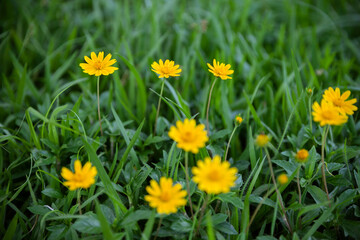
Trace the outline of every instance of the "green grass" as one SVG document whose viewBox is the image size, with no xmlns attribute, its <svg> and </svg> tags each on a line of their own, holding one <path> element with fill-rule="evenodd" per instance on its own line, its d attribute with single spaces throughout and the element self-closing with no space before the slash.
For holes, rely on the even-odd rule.
<svg viewBox="0 0 360 240">
<path fill-rule="evenodd" d="M 145 1 L 27 1 L 14 0 L 2 2 L 0 13 L 0 87 L 0 235 L 7 239 L 138 239 L 162 238 L 187 239 L 191 236 L 195 238 L 224 239 L 334 239 L 355 238 L 359 237 L 360 157 L 360 119 L 358 110 L 343 126 L 331 127 L 326 147 L 327 179 L 332 203 L 330 208 L 322 185 L 320 160 L 322 128 L 315 122 L 309 123 L 309 103 L 320 100 L 325 89 L 331 86 L 352 92 L 351 97 L 360 99 L 360 6 L 357 1 L 293 1 L 289 0 L 229 1 L 167 1 L 163 0 Z M 228 155 L 229 162 L 239 170 L 238 179 L 231 193 L 212 196 L 197 235 L 198 216 L 191 219 L 189 205 L 163 218 L 159 229 L 160 216 L 144 201 L 145 189 L 151 179 L 159 180 L 161 176 L 168 176 L 185 186 L 184 154 L 167 135 L 169 129 L 177 120 L 195 116 L 196 121 L 205 124 L 206 106 L 209 89 L 214 78 L 208 71 L 206 64 L 214 59 L 231 64 L 234 73 L 231 80 L 217 81 L 212 97 L 210 111 L 210 140 L 198 155 L 189 154 L 190 167 L 208 155 L 224 155 L 236 115 L 240 114 L 245 119 L 235 133 Z M 84 74 L 79 66 L 92 51 L 112 53 L 119 70 L 108 76 L 102 76 L 100 82 L 100 99 L 104 136 L 101 136 L 97 118 L 96 77 Z M 72 192 L 62 185 L 61 167 L 72 167 L 76 158 L 84 162 L 89 160 L 98 170 L 96 184 L 81 193 L 81 215 L 77 199 L 77 192 Z M 254 145 L 254 138 L 262 131 L 272 136 L 271 145 L 269 149 L 276 175 L 286 172 L 292 181 L 279 188 L 293 233 L 289 233 L 281 215 L 281 209 L 275 194 L 263 199 L 272 184 L 265 153 Z M 151 70 L 151 63 L 161 58 L 174 60 L 183 70 L 180 77 L 166 79 L 156 136 L 152 136 L 161 82 Z M 297 165 L 293 155 L 300 147 L 310 150 L 310 158 L 301 172 L 302 204 L 298 203 L 296 176 Z M 204 194 L 191 182 L 192 196 L 195 212 L 200 207 Z M 255 209 L 262 202 L 262 206 L 247 232 L 249 221 Z M 313 88 L 313 96 L 307 94 L 306 88 Z"/>
</svg>

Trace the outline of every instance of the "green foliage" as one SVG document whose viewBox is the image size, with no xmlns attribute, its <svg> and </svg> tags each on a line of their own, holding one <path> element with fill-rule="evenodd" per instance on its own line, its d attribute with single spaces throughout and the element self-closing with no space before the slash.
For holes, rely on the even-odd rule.
<svg viewBox="0 0 360 240">
<path fill-rule="evenodd" d="M 360 111 L 355 112 L 343 126 L 331 127 L 325 150 L 326 173 L 330 195 L 328 202 L 321 178 L 321 127 L 311 120 L 311 103 L 320 100 L 325 89 L 331 86 L 352 92 L 351 97 L 360 100 L 360 57 L 359 28 L 360 6 L 356 0 L 325 1 L 258 0 L 186 1 L 175 0 L 73 1 L 52 1 L 8 0 L 0 4 L 0 75 L 0 235 L 7 239 L 140 239 L 168 238 L 179 239 L 340 239 L 359 237 L 360 211 Z M 191 196 L 195 213 L 193 217 L 188 204 L 175 214 L 160 215 L 144 200 L 150 179 L 158 181 L 161 176 L 168 176 L 185 186 L 184 154 L 168 136 L 167 132 L 178 120 L 194 117 L 198 123 L 205 123 L 206 106 L 210 87 L 214 79 L 205 65 L 215 59 L 231 65 L 235 72 L 228 81 L 217 81 L 212 95 L 210 111 L 210 141 L 197 155 L 189 154 L 189 167 L 196 165 L 196 161 L 217 154 L 223 157 L 233 128 L 235 115 L 239 114 L 245 119 L 235 133 L 230 145 L 228 160 L 238 171 L 236 184 L 229 193 L 210 196 L 206 209 L 200 209 L 206 197 L 191 181 Z M 115 74 L 100 78 L 100 101 L 104 136 L 101 136 L 97 119 L 96 78 L 83 73 L 79 65 L 92 51 L 110 53 L 117 59 Z M 98 170 L 95 185 L 81 191 L 80 199 L 62 184 L 61 167 L 72 168 L 75 159 L 91 162 Z M 272 136 L 269 150 L 276 175 L 287 173 L 290 181 L 279 188 L 292 232 L 288 230 L 277 195 L 273 191 L 270 173 L 264 151 L 254 146 L 254 138 L 263 132 Z M 160 96 L 161 81 L 151 70 L 151 62 L 169 58 L 182 67 L 181 77 L 166 79 L 156 134 L 154 128 L 157 103 Z M 298 165 L 293 156 L 301 148 L 309 149 L 309 160 L 300 167 L 299 178 L 302 194 L 300 204 L 297 182 Z M 251 224 L 250 220 L 260 203 L 260 208 Z M 311 88 L 314 94 L 308 94 L 307 88 Z"/>
</svg>

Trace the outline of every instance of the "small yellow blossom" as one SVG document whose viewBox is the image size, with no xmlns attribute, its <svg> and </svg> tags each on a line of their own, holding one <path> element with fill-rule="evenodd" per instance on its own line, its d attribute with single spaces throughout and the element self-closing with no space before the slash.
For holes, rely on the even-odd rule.
<svg viewBox="0 0 360 240">
<path fill-rule="evenodd" d="M 243 118 L 239 115 L 235 117 L 235 120 L 237 124 L 241 124 L 243 120 Z"/>
<path fill-rule="evenodd" d="M 229 192 L 231 187 L 235 185 L 236 176 L 237 170 L 236 168 L 230 168 L 230 163 L 226 161 L 222 162 L 220 156 L 216 155 L 213 159 L 206 157 L 204 161 L 197 161 L 197 167 L 192 167 L 192 173 L 194 174 L 193 181 L 198 184 L 198 188 L 203 191 L 207 192 L 209 194 L 214 194 L 225 193 Z"/>
<path fill-rule="evenodd" d="M 355 98 L 348 100 L 347 100 L 349 97 L 351 93 L 349 90 L 344 92 L 341 96 L 340 88 L 336 88 L 335 90 L 331 87 L 324 91 L 323 98 L 327 101 L 332 103 L 338 109 L 340 113 L 349 115 L 353 115 L 354 113 L 358 108 L 354 105 L 357 101 L 357 99 Z"/>
<path fill-rule="evenodd" d="M 220 64 L 220 63 L 214 59 L 213 62 L 213 66 L 210 65 L 212 64 L 207 63 L 207 64 L 209 68 L 209 72 L 213 73 L 214 76 L 219 77 L 223 80 L 231 79 L 233 78 L 227 75 L 233 74 L 234 71 L 229 69 L 231 68 L 231 65 L 229 64 L 226 65 L 223 63 Z"/>
<path fill-rule="evenodd" d="M 309 154 L 309 152 L 305 149 L 300 149 L 296 154 L 295 159 L 300 163 L 304 163 L 308 160 Z"/>
<path fill-rule="evenodd" d="M 256 138 L 255 143 L 258 147 L 266 147 L 268 144 L 271 138 L 269 137 L 271 136 L 261 133 L 263 134 L 259 134 Z"/>
<path fill-rule="evenodd" d="M 278 182 L 282 185 L 287 183 L 288 181 L 288 176 L 285 174 L 280 174 L 277 178 Z"/>
<path fill-rule="evenodd" d="M 339 108 L 334 106 L 331 102 L 328 102 L 324 99 L 323 98 L 320 105 L 316 102 L 315 101 L 312 107 L 313 111 L 312 113 L 315 122 L 320 122 L 320 126 L 329 125 L 340 125 L 347 122 L 348 118 L 347 116 L 340 113 Z"/>
<path fill-rule="evenodd" d="M 97 171 L 95 167 L 90 164 L 92 163 L 88 162 L 82 167 L 80 160 L 76 160 L 74 164 L 74 167 L 75 173 L 71 172 L 68 168 L 64 167 L 62 168 L 61 172 L 61 176 L 66 180 L 63 184 L 68 187 L 72 191 L 81 188 L 87 189 L 88 188 L 93 184 L 95 183 L 95 176 L 97 175 Z"/>
<path fill-rule="evenodd" d="M 313 91 L 312 88 L 307 88 L 307 90 L 306 90 L 309 95 L 312 95 Z"/>
<path fill-rule="evenodd" d="M 187 194 L 185 190 L 182 190 L 182 186 L 178 183 L 173 186 L 173 180 L 170 178 L 161 177 L 159 185 L 155 180 L 150 180 L 150 186 L 146 186 L 146 191 L 150 194 L 145 196 L 145 200 L 148 202 L 151 207 L 156 209 L 159 214 L 165 214 L 176 213 L 178 207 L 185 206 L 187 201 L 185 197 Z"/>
<path fill-rule="evenodd" d="M 151 70 L 158 74 L 159 74 L 159 78 L 169 78 L 170 76 L 174 77 L 176 76 L 180 76 L 181 71 L 182 71 L 179 67 L 179 65 L 173 65 L 175 64 L 174 61 L 166 60 L 165 63 L 160 58 L 159 63 L 155 62 L 153 62 L 151 66 L 152 68 Z"/>
<path fill-rule="evenodd" d="M 193 119 L 185 119 L 184 122 L 178 121 L 176 123 L 176 127 L 172 125 L 168 134 L 170 138 L 177 142 L 177 147 L 183 149 L 188 152 L 190 151 L 195 154 L 198 153 L 199 149 L 204 147 L 208 139 L 207 132 L 203 129 L 206 127 L 202 124 L 196 125 L 196 121 Z"/>
<path fill-rule="evenodd" d="M 97 76 L 104 75 L 108 75 L 114 73 L 114 71 L 119 69 L 116 67 L 112 67 L 113 64 L 116 63 L 116 59 L 111 59 L 112 54 L 111 56 L 110 52 L 104 59 L 104 52 L 99 52 L 98 56 L 96 56 L 95 52 L 91 52 L 91 60 L 89 57 L 85 56 L 84 58 L 87 63 L 80 63 L 80 67 L 85 71 L 82 72 Z"/>
</svg>

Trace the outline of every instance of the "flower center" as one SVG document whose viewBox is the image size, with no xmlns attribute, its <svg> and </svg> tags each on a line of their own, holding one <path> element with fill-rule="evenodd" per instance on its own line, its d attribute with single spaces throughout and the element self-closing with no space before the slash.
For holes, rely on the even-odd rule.
<svg viewBox="0 0 360 240">
<path fill-rule="evenodd" d="M 94 67 L 98 70 L 101 70 L 102 68 L 102 62 L 98 61 L 94 63 Z"/>
<path fill-rule="evenodd" d="M 209 180 L 215 182 L 220 180 L 221 178 L 220 173 L 219 175 L 219 170 L 218 172 L 215 168 L 215 170 L 213 170 L 209 173 L 207 177 L 208 177 Z"/>
<path fill-rule="evenodd" d="M 162 70 L 163 74 L 169 74 L 170 73 L 170 69 L 167 67 L 163 67 Z"/>
<path fill-rule="evenodd" d="M 333 100 L 333 104 L 337 107 L 341 107 L 343 105 L 341 100 L 338 98 Z"/>
<path fill-rule="evenodd" d="M 301 152 L 298 154 L 298 158 L 303 159 L 307 158 L 307 154 L 303 152 Z"/>
<path fill-rule="evenodd" d="M 227 71 L 225 67 L 219 67 L 216 69 L 217 73 L 217 74 L 226 76 L 227 74 L 228 76 L 228 69 Z"/>
<path fill-rule="evenodd" d="M 82 182 L 84 180 L 84 176 L 80 173 L 75 173 L 73 176 L 74 180 L 77 182 Z"/>
<path fill-rule="evenodd" d="M 327 120 L 329 120 L 333 119 L 333 112 L 329 110 L 324 111 L 322 113 L 322 117 Z"/>
<path fill-rule="evenodd" d="M 171 198 L 171 196 L 169 192 L 167 191 L 163 191 L 160 196 L 161 197 L 159 197 L 161 201 L 166 202 L 168 202 Z"/>
<path fill-rule="evenodd" d="M 182 137 L 183 141 L 188 142 L 192 142 L 193 140 L 193 136 L 192 132 L 188 131 L 187 131 L 183 133 Z"/>
</svg>

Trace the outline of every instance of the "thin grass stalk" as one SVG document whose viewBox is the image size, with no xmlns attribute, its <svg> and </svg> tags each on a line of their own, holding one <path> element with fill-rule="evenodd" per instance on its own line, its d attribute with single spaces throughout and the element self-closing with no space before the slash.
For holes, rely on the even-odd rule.
<svg viewBox="0 0 360 240">
<path fill-rule="evenodd" d="M 157 228 L 156 233 L 154 239 L 155 240 L 157 239 L 159 230 L 160 229 L 163 218 L 163 215 L 161 215 L 160 218 Z"/>
<path fill-rule="evenodd" d="M 273 183 L 274 184 L 278 199 L 283 213 L 283 218 L 286 224 L 288 229 L 291 234 L 293 233 L 292 230 L 291 225 L 290 227 L 289 221 L 286 214 L 285 208 L 283 202 L 281 198 L 281 194 L 278 189 L 275 177 L 272 166 L 272 164 L 269 152 L 268 152 L 267 148 L 264 148 L 266 155 L 268 159 L 269 166 Z"/>
<path fill-rule="evenodd" d="M 154 126 L 154 130 L 153 134 L 155 137 L 157 126 L 157 121 L 159 114 L 161 103 L 164 86 L 165 80 L 166 79 L 162 78 L 162 82 L 161 86 L 160 95 L 157 108 L 156 116 Z"/>
<path fill-rule="evenodd" d="M 205 209 L 206 211 L 207 204 L 209 201 L 210 196 L 208 193 L 203 204 L 201 208 L 200 214 L 198 222 L 198 225 L 196 230 L 195 235 L 196 236 L 199 230 L 202 220 L 202 219 L 204 215 Z"/>
<path fill-rule="evenodd" d="M 212 85 L 210 89 L 208 101 L 206 115 L 206 117 L 207 131 L 210 136 L 209 121 L 209 110 L 211 101 L 211 97 L 212 95 L 213 89 L 217 80 L 217 78 L 214 79 L 216 80 L 214 80 Z"/>
<path fill-rule="evenodd" d="M 309 123 L 311 134 L 312 132 L 312 106 L 311 108 L 312 104 L 312 93 L 309 98 L 308 104 L 309 112 Z"/>
<path fill-rule="evenodd" d="M 327 195 L 327 199 L 330 201 L 330 199 L 327 184 L 326 180 L 325 167 L 325 159 L 324 161 L 325 155 L 325 149 L 326 139 L 329 131 L 330 125 L 326 125 L 326 126 L 323 131 L 322 138 L 321 156 L 321 160 L 322 166 L 321 165 L 322 176 L 323 184 Z M 331 205 L 329 202 L 329 208 Z"/>
<path fill-rule="evenodd" d="M 235 132 L 239 125 L 236 125 L 232 132 L 227 145 L 226 151 L 224 157 L 224 161 L 228 160 L 227 159 L 227 156 L 228 152 L 231 142 L 232 139 Z"/>
<path fill-rule="evenodd" d="M 297 184 L 298 188 L 299 200 L 299 204 L 301 204 L 301 196 L 302 198 L 301 193 L 300 179 L 299 175 L 301 167 L 301 165 L 298 169 L 297 174 Z"/>
<path fill-rule="evenodd" d="M 298 167 L 297 174 L 297 183 L 298 189 L 299 199 L 299 203 L 301 206 L 301 200 L 302 196 L 301 192 L 300 179 L 300 175 L 299 177 L 300 173 L 301 165 Z M 301 215 L 299 218 L 299 226 L 301 229 Z"/>
<path fill-rule="evenodd" d="M 261 202 L 259 203 L 254 212 L 253 215 L 252 215 L 246 230 L 246 232 L 248 232 L 250 227 L 258 212 L 265 201 L 275 190 L 275 187 L 271 188 L 273 189 L 268 190 L 268 191 L 264 196 Z"/>
<path fill-rule="evenodd" d="M 185 168 L 186 182 L 187 192 L 189 205 L 190 207 L 191 214 L 192 218 L 194 216 L 192 204 L 190 193 L 190 183 L 188 171 L 188 152 L 185 152 Z"/>
<path fill-rule="evenodd" d="M 79 188 L 77 192 L 77 199 L 79 211 L 79 214 L 82 215 L 81 202 L 81 188 Z"/>
<path fill-rule="evenodd" d="M 101 121 L 100 106 L 100 99 L 99 94 L 100 96 L 99 92 L 100 92 L 99 88 L 100 76 L 98 76 L 97 81 L 97 96 L 98 112 L 99 124 L 100 126 L 101 136 L 103 136 L 102 124 Z"/>
<path fill-rule="evenodd" d="M 197 216 L 199 213 L 201 209 L 201 207 L 198 207 L 194 215 L 193 214 L 193 219 L 192 230 L 191 230 L 188 238 L 189 240 L 193 239 L 194 229 L 195 231 L 195 225 L 197 221 Z M 205 200 L 203 196 L 202 195 L 199 201 L 198 206 L 201 206 L 203 200 L 204 202 Z"/>
</svg>

